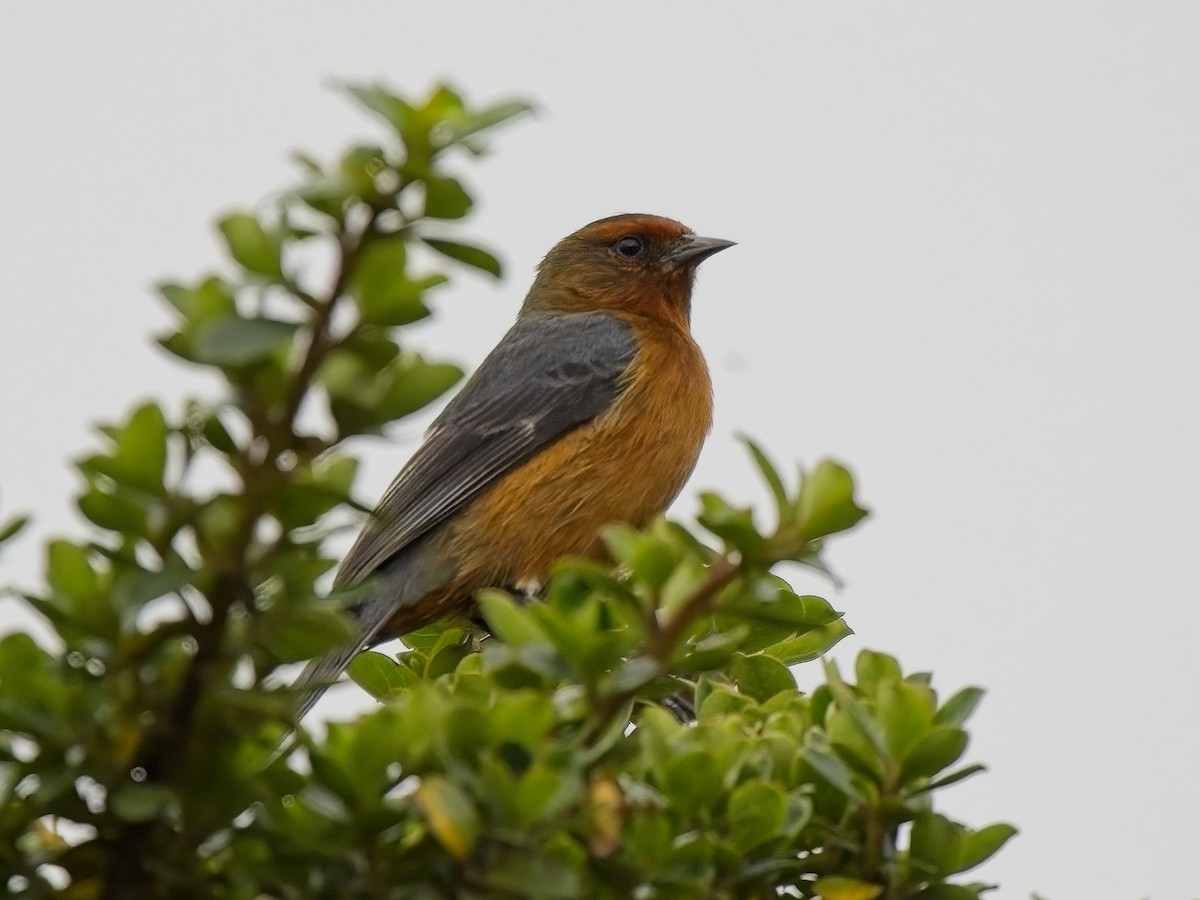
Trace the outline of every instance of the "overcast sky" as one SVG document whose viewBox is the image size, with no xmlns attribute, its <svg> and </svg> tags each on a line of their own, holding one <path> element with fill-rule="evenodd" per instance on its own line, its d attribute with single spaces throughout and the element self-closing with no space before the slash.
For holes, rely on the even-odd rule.
<svg viewBox="0 0 1200 900">
<path fill-rule="evenodd" d="M 620 210 L 660 213 L 740 245 L 704 265 L 695 300 L 695 332 L 714 369 L 717 426 L 675 514 L 691 516 L 697 489 L 715 487 L 741 500 L 761 497 L 734 433 L 750 433 L 782 461 L 838 456 L 854 468 L 873 518 L 830 550 L 848 585 L 834 600 L 857 633 L 835 655 L 847 667 L 861 646 L 890 651 L 948 693 L 967 683 L 988 688 L 968 755 L 991 771 L 944 794 L 943 812 L 974 825 L 1007 819 L 1023 832 L 981 875 L 1003 883 L 998 898 L 1185 898 L 1200 895 L 1200 775 L 1198 504 L 1200 500 L 1200 5 L 1193 3 L 682 4 L 137 3 L 113 0 L 103 4 L 6 3 L 0 13 L 0 262 L 6 296 L 0 333 L 0 514 L 32 510 L 40 527 L 6 554 L 1 581 L 37 579 L 39 537 L 73 529 L 71 459 L 92 445 L 88 422 L 121 414 L 137 396 L 173 397 L 208 387 L 157 353 L 149 338 L 169 320 L 147 287 L 158 276 L 191 276 L 218 261 L 211 218 L 289 183 L 288 149 L 300 146 L 326 156 L 375 127 L 328 87 L 334 79 L 377 78 L 414 93 L 444 76 L 478 102 L 523 94 L 541 113 L 498 136 L 495 155 L 466 174 L 482 201 L 469 229 L 508 260 L 508 278 L 499 286 L 468 277 L 439 297 L 437 320 L 415 334 L 423 347 L 473 366 L 508 326 L 541 254 L 566 232 Z M 363 493 L 379 493 L 414 446 L 409 440 L 371 446 Z M 0 608 L 0 628 L 16 626 L 12 606 Z"/>
</svg>

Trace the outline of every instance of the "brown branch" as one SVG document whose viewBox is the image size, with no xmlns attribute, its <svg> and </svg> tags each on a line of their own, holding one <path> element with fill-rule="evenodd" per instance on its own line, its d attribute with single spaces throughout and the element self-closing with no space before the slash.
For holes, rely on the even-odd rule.
<svg viewBox="0 0 1200 900">
<path fill-rule="evenodd" d="M 373 234 L 379 210 L 372 210 L 372 215 L 360 233 L 340 235 L 337 271 L 327 295 L 314 305 L 307 296 L 298 297 L 313 311 L 309 326 L 312 336 L 302 358 L 285 387 L 281 414 L 272 422 L 268 416 L 250 415 L 254 438 L 266 438 L 264 458 L 255 460 L 249 452 L 240 453 L 233 462 L 242 484 L 240 518 L 228 546 L 232 552 L 217 561 L 219 571 L 207 595 L 212 616 L 193 631 L 197 649 L 183 675 L 174 702 L 163 722 L 146 731 L 136 757 L 149 782 L 169 782 L 177 772 L 186 770 L 193 746 L 192 729 L 204 689 L 220 656 L 229 615 L 237 603 L 250 605 L 253 595 L 249 556 L 256 531 L 272 488 L 289 476 L 278 468 L 280 455 L 300 443 L 294 425 L 317 370 L 337 343 L 330 334 L 333 315 L 361 250 Z M 151 832 L 150 823 L 137 823 L 123 829 L 112 841 L 103 895 L 106 900 L 146 896 L 153 881 L 143 865 Z"/>
<path fill-rule="evenodd" d="M 718 593 L 740 572 L 740 566 L 727 555 L 720 557 L 710 565 L 707 578 L 664 625 L 652 632 L 645 645 L 641 655 L 655 659 L 663 666 L 669 663 L 671 657 L 692 623 L 710 613 Z"/>
<path fill-rule="evenodd" d="M 655 618 L 651 617 L 652 629 L 641 650 L 634 658 L 650 659 L 656 664 L 656 677 L 666 673 L 676 650 L 683 641 L 688 630 L 694 622 L 710 613 L 720 592 L 741 572 L 741 565 L 727 554 L 716 559 L 709 567 L 706 579 L 677 609 L 664 625 L 659 626 Z M 601 700 L 597 717 L 588 733 L 592 737 L 603 733 L 611 724 L 615 715 L 638 693 L 636 688 L 609 695 Z"/>
</svg>

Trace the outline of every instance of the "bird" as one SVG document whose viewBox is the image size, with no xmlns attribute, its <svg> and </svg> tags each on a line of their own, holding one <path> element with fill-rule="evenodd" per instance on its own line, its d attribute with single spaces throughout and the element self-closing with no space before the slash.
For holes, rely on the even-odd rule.
<svg viewBox="0 0 1200 900">
<path fill-rule="evenodd" d="M 674 219 L 648 214 L 622 214 L 596 220 L 556 243 L 540 263 L 514 324 L 433 422 L 417 450 L 390 485 L 336 572 L 333 590 L 351 589 L 362 598 L 350 608 L 358 631 L 354 641 L 310 663 L 295 683 L 301 719 L 359 651 L 455 614 L 470 614 L 474 592 L 486 587 L 514 588 L 539 582 L 552 562 L 566 555 L 604 558 L 601 530 L 617 521 L 642 528 L 666 510 L 691 474 L 712 424 L 713 394 L 707 364 L 690 328 L 693 287 L 698 264 L 735 242 L 700 236 Z"/>
</svg>

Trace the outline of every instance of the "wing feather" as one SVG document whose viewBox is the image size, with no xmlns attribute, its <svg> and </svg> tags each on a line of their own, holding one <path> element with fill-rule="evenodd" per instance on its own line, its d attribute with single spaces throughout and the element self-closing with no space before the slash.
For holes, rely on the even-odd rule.
<svg viewBox="0 0 1200 900">
<path fill-rule="evenodd" d="M 410 544 L 442 522 L 490 484 L 569 430 L 594 418 L 610 406 L 622 390 L 622 378 L 636 354 L 636 339 L 629 325 L 610 314 L 595 312 L 578 314 L 522 316 L 432 425 L 424 442 L 390 486 L 337 573 L 337 585 L 355 583 L 376 570 Z"/>
</svg>

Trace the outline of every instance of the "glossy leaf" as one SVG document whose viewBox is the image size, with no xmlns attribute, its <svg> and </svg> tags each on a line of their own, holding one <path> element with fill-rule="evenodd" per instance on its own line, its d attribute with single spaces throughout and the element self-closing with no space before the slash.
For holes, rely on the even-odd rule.
<svg viewBox="0 0 1200 900">
<path fill-rule="evenodd" d="M 867 511 L 854 501 L 854 481 L 848 470 L 834 462 L 825 459 L 804 477 L 796 503 L 796 513 L 806 538 L 810 540 L 849 529 L 867 515 Z"/>
</svg>

